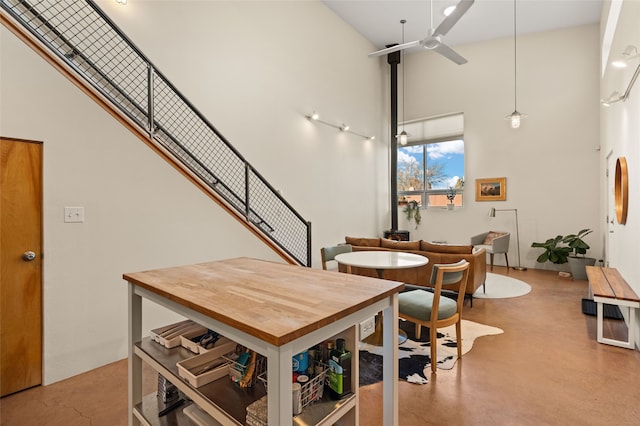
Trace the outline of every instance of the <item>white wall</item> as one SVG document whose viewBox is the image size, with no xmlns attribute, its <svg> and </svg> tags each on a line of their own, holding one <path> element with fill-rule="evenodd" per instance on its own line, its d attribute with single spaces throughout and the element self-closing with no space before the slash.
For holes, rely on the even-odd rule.
<svg viewBox="0 0 640 426">
<path fill-rule="evenodd" d="M 624 102 L 616 103 L 607 108 L 601 106 L 601 121 L 602 125 L 601 138 L 602 149 L 599 158 L 601 180 L 600 195 L 603 201 L 599 213 L 600 221 L 604 223 L 608 214 L 614 222 L 611 226 L 612 234 L 603 234 L 602 238 L 610 237 L 607 257 L 611 266 L 617 268 L 629 284 L 640 294 L 640 265 L 638 261 L 640 234 L 640 203 L 638 199 L 639 192 L 637 186 L 640 181 L 640 109 L 640 82 L 636 81 L 628 99 Z M 622 155 L 627 159 L 629 188 L 629 200 L 627 221 L 625 225 L 620 225 L 612 214 L 613 208 L 607 206 L 606 200 L 612 199 L 613 188 L 605 184 L 607 156 L 614 160 Z M 629 44 L 640 48 L 640 2 L 629 0 L 623 0 L 619 19 L 611 24 L 615 29 L 609 60 L 616 59 Z M 601 96 L 606 98 L 614 90 L 624 93 L 633 73 L 637 67 L 640 59 L 635 59 L 625 71 L 607 67 L 601 82 L 602 89 Z M 640 347 L 640 314 L 635 318 L 638 326 L 635 331 L 636 345 Z M 604 11 L 603 22 L 607 22 L 609 2 Z M 606 47 L 603 47 L 603 55 L 606 55 Z"/>
<path fill-rule="evenodd" d="M 98 2 L 115 22 L 151 60 L 205 116 L 210 117 L 213 123 L 294 207 L 313 224 L 314 264 L 319 266 L 319 248 L 340 241 L 350 232 L 369 234 L 380 232 L 381 216 L 388 211 L 388 172 L 386 150 L 388 138 L 385 130 L 386 116 L 381 116 L 384 106 L 380 93 L 373 89 L 381 86 L 382 74 L 375 62 L 366 56 L 373 46 L 319 2 L 258 1 L 238 2 L 196 1 L 132 2 L 124 8 L 109 0 Z M 335 124 L 347 123 L 357 133 L 376 136 L 375 141 L 365 141 L 351 134 L 342 134 L 333 128 L 310 122 L 303 116 L 315 110 L 319 112 L 322 119 Z M 371 207 L 362 212 L 362 199 Z M 358 216 L 367 218 L 359 222 Z"/>
<path fill-rule="evenodd" d="M 373 47 L 318 2 L 131 2 L 125 8 L 103 0 L 100 5 L 175 85 L 313 225 L 313 265 L 319 266 L 319 247 L 339 241 L 350 232 L 369 236 L 379 231 L 381 216 L 386 215 L 388 192 L 387 150 L 382 132 L 382 98 L 374 88 L 382 85 L 380 66 L 365 56 Z M 281 260 L 131 134 L 2 26 L 0 34 L 0 133 L 5 136 L 44 141 L 44 382 L 51 383 L 126 356 L 127 296 L 123 273 L 168 266 L 241 256 Z M 348 121 L 357 132 L 376 134 L 376 142 L 362 142 L 359 138 L 308 122 L 302 115 L 316 108 L 329 121 Z M 160 308 L 145 305 L 146 329 L 177 319 Z M 85 206 L 87 220 L 82 224 L 63 224 L 63 206 Z"/>
<path fill-rule="evenodd" d="M 518 36 L 518 111 L 529 114 L 518 130 L 511 129 L 505 117 L 514 110 L 514 79 L 513 37 L 457 47 L 457 51 L 469 60 L 467 64 L 459 66 L 434 53 L 422 52 L 405 55 L 406 120 L 464 111 L 465 131 L 465 173 L 464 206 L 454 211 L 443 209 L 428 209 L 422 213 L 423 222 L 416 231 L 413 224 L 407 224 L 400 208 L 400 228 L 412 230 L 412 239 L 443 240 L 454 243 L 468 243 L 470 236 L 489 230 L 509 230 L 513 233 L 509 255 L 511 265 L 517 264 L 517 250 L 515 234 L 515 217 L 513 212 L 497 213 L 495 218 L 488 218 L 489 208 L 518 209 L 520 236 L 521 264 L 530 268 L 557 269 L 557 265 L 536 263 L 536 258 L 542 251 L 530 247 L 532 242 L 576 232 L 584 228 L 594 228 L 594 237 L 587 237 L 592 248 L 590 254 L 598 259 L 602 253 L 598 186 L 600 153 L 596 149 L 599 139 L 598 25 Z M 507 200 L 503 202 L 475 202 L 475 178 L 507 177 Z M 496 264 L 504 264 L 503 256 L 496 256 Z"/>
</svg>

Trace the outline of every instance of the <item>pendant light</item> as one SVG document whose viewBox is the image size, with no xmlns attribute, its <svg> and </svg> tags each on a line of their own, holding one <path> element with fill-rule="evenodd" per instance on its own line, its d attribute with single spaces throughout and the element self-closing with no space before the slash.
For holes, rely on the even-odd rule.
<svg viewBox="0 0 640 426">
<path fill-rule="evenodd" d="M 407 144 L 408 140 L 408 135 L 404 129 L 405 115 L 405 92 L 404 88 L 405 84 L 405 75 L 404 68 L 405 70 L 404 59 L 404 51 L 401 51 L 402 76 L 402 113 L 403 117 L 402 122 L 403 122 L 402 126 L 402 130 L 400 134 L 396 135 L 399 143 L 403 146 Z M 407 22 L 404 19 L 399 22 L 402 24 L 402 44 L 406 43 L 405 42 L 405 38 L 404 25 Z"/>
<path fill-rule="evenodd" d="M 521 120 L 525 118 L 527 114 L 522 113 L 517 110 L 517 33 L 516 4 L 516 0 L 514 0 L 514 111 L 509 115 L 504 118 L 510 120 L 512 129 L 516 129 L 520 127 Z"/>
</svg>

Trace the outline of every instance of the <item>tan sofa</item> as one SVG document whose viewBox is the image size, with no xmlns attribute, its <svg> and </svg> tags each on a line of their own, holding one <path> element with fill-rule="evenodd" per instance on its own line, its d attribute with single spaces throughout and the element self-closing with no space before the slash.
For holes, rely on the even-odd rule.
<svg viewBox="0 0 640 426">
<path fill-rule="evenodd" d="M 454 263 L 464 259 L 470 263 L 470 270 L 465 294 L 472 299 L 473 293 L 486 281 L 486 253 L 484 249 L 474 251 L 472 245 L 457 245 L 435 244 L 424 241 L 395 241 L 382 238 L 359 238 L 346 236 L 345 242 L 353 246 L 353 251 L 384 251 L 395 250 L 422 255 L 429 259 L 429 264 L 416 268 L 388 270 L 384 271 L 384 278 L 420 286 L 429 286 L 433 264 Z M 374 277 L 377 277 L 375 269 L 352 267 L 352 273 Z M 340 265 L 340 270 L 346 272 L 346 266 Z M 450 290 L 457 290 L 455 287 Z"/>
</svg>

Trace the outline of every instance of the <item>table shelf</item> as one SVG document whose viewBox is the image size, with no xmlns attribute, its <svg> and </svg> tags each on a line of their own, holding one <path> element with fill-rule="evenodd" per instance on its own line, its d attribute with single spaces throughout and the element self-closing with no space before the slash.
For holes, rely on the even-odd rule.
<svg viewBox="0 0 640 426">
<path fill-rule="evenodd" d="M 198 388 L 192 386 L 179 376 L 176 363 L 193 356 L 189 350 L 182 347 L 168 349 L 154 342 L 149 338 L 145 338 L 135 345 L 135 354 L 161 374 L 202 408 L 214 417 L 222 415 L 231 419 L 241 425 L 245 424 L 246 407 L 266 394 L 264 387 L 258 383 L 249 388 L 241 388 L 230 380 L 227 375 Z"/>
<path fill-rule="evenodd" d="M 140 420 L 142 424 L 150 426 L 199 426 L 194 422 L 182 411 L 192 403 L 185 404 L 179 407 L 162 417 L 158 417 L 158 413 L 165 408 L 165 404 L 160 401 L 155 393 L 144 396 L 142 401 L 134 407 L 134 415 Z"/>
</svg>

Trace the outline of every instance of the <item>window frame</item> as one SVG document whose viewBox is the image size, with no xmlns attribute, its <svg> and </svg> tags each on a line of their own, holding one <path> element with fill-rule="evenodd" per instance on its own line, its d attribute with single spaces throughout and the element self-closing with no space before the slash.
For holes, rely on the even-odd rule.
<svg viewBox="0 0 640 426">
<path fill-rule="evenodd" d="M 432 138 L 422 139 L 408 142 L 406 145 L 398 145 L 397 150 L 413 146 L 424 146 L 422 153 L 423 159 L 423 190 L 403 191 L 398 188 L 399 182 L 396 180 L 396 185 L 398 200 L 398 205 L 400 205 L 400 197 L 405 196 L 420 196 L 420 206 L 422 209 L 435 208 L 440 209 L 444 207 L 439 205 L 429 205 L 428 202 L 429 195 L 445 195 L 449 192 L 449 188 L 427 189 L 427 183 L 425 178 L 427 167 L 427 151 L 426 146 L 432 144 L 446 142 L 453 142 L 461 139 L 464 145 L 465 138 L 463 133 L 459 133 L 450 135 Z M 464 173 L 462 177 L 463 184 L 461 188 L 454 188 L 456 194 L 463 194 L 464 186 Z M 398 169 L 398 161 L 396 158 L 396 172 Z M 463 154 L 466 158 L 466 148 Z M 464 206 L 461 203 L 460 207 Z"/>
</svg>

